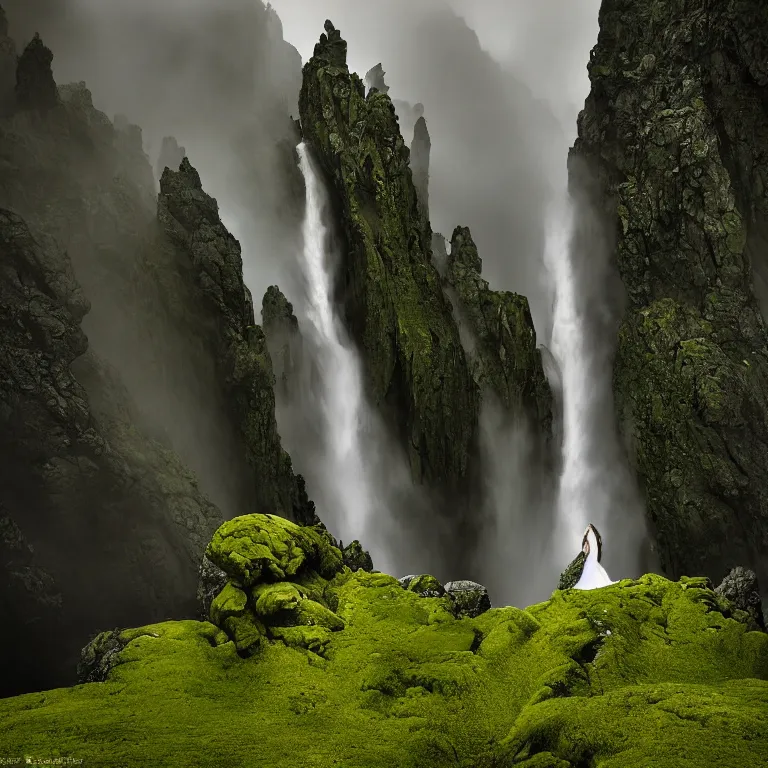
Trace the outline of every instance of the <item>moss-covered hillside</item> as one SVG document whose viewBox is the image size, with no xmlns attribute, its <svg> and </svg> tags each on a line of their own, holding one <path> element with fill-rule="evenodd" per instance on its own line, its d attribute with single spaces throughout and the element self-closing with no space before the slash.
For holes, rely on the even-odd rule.
<svg viewBox="0 0 768 768">
<path fill-rule="evenodd" d="M 604 0 L 600 14 L 600 34 L 589 65 L 592 89 L 579 120 L 579 136 L 571 162 L 573 183 L 582 187 L 584 165 L 599 182 L 592 201 L 607 219 L 628 301 L 619 335 L 614 384 L 619 416 L 643 488 L 663 567 L 670 576 L 693 571 L 718 579 L 734 564 L 750 564 L 765 584 L 768 578 L 768 338 L 754 290 L 756 278 L 765 268 L 768 185 L 768 7 L 763 0 Z"/>
<path fill-rule="evenodd" d="M 0 701 L 0 755 L 71 757 L 102 766 L 203 766 L 429 768 L 433 766 L 558 768 L 683 767 L 758 768 L 768 753 L 768 635 L 712 591 L 704 578 L 668 581 L 655 575 L 588 592 L 555 592 L 549 601 L 526 609 L 496 608 L 473 618 L 461 618 L 450 597 L 422 597 L 413 589 L 431 579 L 413 579 L 408 590 L 390 575 L 345 569 L 340 554 L 320 528 L 302 528 L 276 517 L 252 515 L 228 521 L 215 533 L 206 554 L 223 576 L 210 609 L 211 622 L 172 621 L 136 629 L 103 633 L 84 651 L 81 675 L 95 682 Z"/>
</svg>

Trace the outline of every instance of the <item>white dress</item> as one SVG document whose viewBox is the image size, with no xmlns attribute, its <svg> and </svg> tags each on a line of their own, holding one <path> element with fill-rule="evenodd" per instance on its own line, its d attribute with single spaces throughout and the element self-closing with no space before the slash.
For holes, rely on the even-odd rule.
<svg viewBox="0 0 768 768">
<path fill-rule="evenodd" d="M 606 571 L 598 561 L 598 546 L 596 538 L 591 528 L 588 533 L 589 551 L 580 579 L 573 588 L 583 590 L 588 590 L 608 586 L 617 582 L 612 581 Z"/>
</svg>

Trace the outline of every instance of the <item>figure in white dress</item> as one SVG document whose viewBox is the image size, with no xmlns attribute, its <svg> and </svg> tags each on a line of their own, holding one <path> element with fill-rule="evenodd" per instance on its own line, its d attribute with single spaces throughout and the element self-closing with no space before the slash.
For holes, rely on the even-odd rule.
<svg viewBox="0 0 768 768">
<path fill-rule="evenodd" d="M 612 581 L 600 563 L 602 552 L 602 539 L 594 525 L 590 524 L 586 530 L 582 542 L 582 550 L 561 575 L 558 589 L 567 589 L 571 588 L 585 590 L 595 589 L 617 583 Z"/>
</svg>

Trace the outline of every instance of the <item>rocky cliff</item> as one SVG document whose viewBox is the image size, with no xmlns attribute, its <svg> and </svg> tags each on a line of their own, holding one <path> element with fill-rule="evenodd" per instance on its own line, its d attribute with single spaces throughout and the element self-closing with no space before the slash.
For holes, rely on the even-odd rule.
<svg viewBox="0 0 768 768">
<path fill-rule="evenodd" d="M 124 119 L 111 120 L 94 108 L 85 83 L 56 87 L 51 70 L 52 54 L 38 37 L 20 55 L 0 56 L 0 101 L 9 106 L 0 119 L 0 253 L 2 304 L 0 429 L 2 536 L 0 547 L 3 611 L 19 629 L 2 635 L 2 694 L 71 682 L 77 651 L 84 638 L 103 627 L 133 623 L 140 617 L 194 614 L 189 597 L 205 542 L 224 517 L 260 509 L 311 523 L 315 511 L 276 434 L 272 366 L 244 284 L 238 244 L 221 225 L 215 202 L 202 191 L 199 178 L 186 160 L 180 172 L 165 174 L 160 204 L 139 129 Z M 14 52 L 13 43 L 0 35 L 0 50 Z"/>
<path fill-rule="evenodd" d="M 458 487 L 467 475 L 475 436 L 478 397 L 449 305 L 443 295 L 439 276 L 431 261 L 431 229 L 420 212 L 408 162 L 409 158 L 389 96 L 373 89 L 366 98 L 363 82 L 346 67 L 346 43 L 330 22 L 326 22 L 326 31 L 306 67 L 299 103 L 303 133 L 328 177 L 335 197 L 346 243 L 345 266 L 345 295 L 348 320 L 354 335 L 363 348 L 368 389 L 374 403 L 391 408 L 390 421 L 398 426 L 410 455 L 412 471 L 416 481 Z"/>
<path fill-rule="evenodd" d="M 533 433 L 547 440 L 552 435 L 552 393 L 544 373 L 541 352 L 538 348 L 527 298 L 511 292 L 490 290 L 488 282 L 482 278 L 482 261 L 469 229 L 457 226 L 452 235 L 450 252 L 447 256 L 446 283 L 453 290 L 461 319 L 471 336 L 468 342 L 475 380 L 481 390 L 495 395 L 507 411 L 513 414 L 530 418 L 535 428 Z"/>
<path fill-rule="evenodd" d="M 605 224 L 615 242 L 618 267 L 629 300 L 620 329 L 614 381 L 619 419 L 646 498 L 662 564 L 668 574 L 704 572 L 718 579 L 733 565 L 749 563 L 768 584 L 768 337 L 754 288 L 756 272 L 764 268 L 768 178 L 768 7 L 758 0 L 719 2 L 667 2 L 604 0 L 600 15 L 600 36 L 588 64 L 592 89 L 579 120 L 579 136 L 571 157 L 572 184 L 606 212 Z"/>
</svg>

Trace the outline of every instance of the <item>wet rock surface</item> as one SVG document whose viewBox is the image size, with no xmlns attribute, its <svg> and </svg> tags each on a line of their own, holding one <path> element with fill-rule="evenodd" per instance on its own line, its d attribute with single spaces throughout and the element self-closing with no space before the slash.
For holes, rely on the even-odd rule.
<svg viewBox="0 0 768 768">
<path fill-rule="evenodd" d="M 368 393 L 396 431 L 408 453 L 415 481 L 458 489 L 468 475 L 477 422 L 478 398 L 449 304 L 444 297 L 438 273 L 431 262 L 431 229 L 420 209 L 409 165 L 409 153 L 401 134 L 392 102 L 388 95 L 375 90 L 366 98 L 363 82 L 348 70 L 346 60 L 347 44 L 329 21 L 305 69 L 299 104 L 303 133 L 329 179 L 332 194 L 337 203 L 347 251 L 346 312 L 353 336 L 362 346 Z"/>
<path fill-rule="evenodd" d="M 614 381 L 618 418 L 646 499 L 649 522 L 654 531 L 662 566 L 668 574 L 704 573 L 715 579 L 739 563 L 755 570 L 763 586 L 768 582 L 768 347 L 759 291 L 764 265 L 765 222 L 768 211 L 768 125 L 765 53 L 768 43 L 768 7 L 762 2 L 691 3 L 612 0 L 602 3 L 599 38 L 588 66 L 593 89 L 579 118 L 579 136 L 569 161 L 573 192 L 605 215 L 607 239 L 615 245 L 618 268 L 628 300 L 619 332 Z"/>
</svg>

